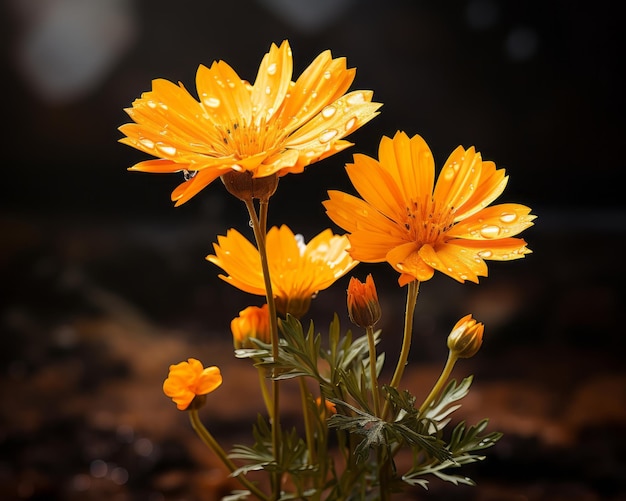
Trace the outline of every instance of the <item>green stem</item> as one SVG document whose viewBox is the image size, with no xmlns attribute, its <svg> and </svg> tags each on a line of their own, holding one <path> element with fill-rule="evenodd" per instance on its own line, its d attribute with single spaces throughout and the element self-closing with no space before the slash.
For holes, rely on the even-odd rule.
<svg viewBox="0 0 626 501">
<path fill-rule="evenodd" d="M 419 289 L 419 281 L 416 280 L 409 283 L 407 287 L 407 294 L 404 329 L 402 346 L 398 362 L 394 374 L 390 383 L 390 387 L 397 388 L 399 385 L 407 362 L 411 344 L 413 324 L 414 312 Z M 390 402 L 387 399 L 383 411 L 382 416 L 386 416 Z"/>
<path fill-rule="evenodd" d="M 265 405 L 270 419 L 273 419 L 273 415 L 272 400 L 270 395 L 266 384 L 265 369 L 263 368 L 258 368 L 259 381 L 262 394 Z"/>
<path fill-rule="evenodd" d="M 245 201 L 250 217 L 260 257 L 263 274 L 266 293 L 266 300 L 268 305 L 270 324 L 270 330 L 272 345 L 272 356 L 274 360 L 278 360 L 278 347 L 279 343 L 277 315 L 275 301 L 272 289 L 266 245 L 265 233 L 268 205 L 267 201 L 260 203 L 260 210 L 261 220 L 257 215 L 254 204 L 252 199 Z M 280 457 L 280 427 L 279 404 L 279 382 L 273 378 L 272 383 L 273 397 L 271 417 L 272 445 L 274 453 L 274 458 L 278 466 L 281 464 Z M 281 483 L 280 479 L 281 473 L 277 471 L 274 477 L 274 499 L 278 499 L 280 495 L 280 491 Z"/>
<path fill-rule="evenodd" d="M 310 393 L 306 385 L 305 378 L 301 376 L 298 378 L 301 397 L 301 401 L 304 420 L 305 432 L 307 447 L 309 454 L 309 464 L 315 464 L 316 460 L 314 437 L 308 403 L 308 396 Z"/>
<path fill-rule="evenodd" d="M 449 378 L 451 373 L 458 358 L 454 352 L 450 351 L 445 365 L 443 370 L 438 380 L 433 388 L 420 407 L 418 412 L 423 413 L 437 396 L 444 386 Z"/>
<path fill-rule="evenodd" d="M 237 467 L 228 457 L 224 450 L 202 423 L 199 417 L 198 410 L 192 407 L 189 411 L 190 422 L 194 430 L 204 443 L 215 452 L 215 453 L 229 470 L 232 473 L 236 471 Z M 245 487 L 260 500 L 267 501 L 268 497 L 255 485 L 248 480 L 245 476 L 241 475 L 236 477 L 241 484 Z"/>
<path fill-rule="evenodd" d="M 370 369 L 371 386 L 374 405 L 375 415 L 380 418 L 380 410 L 379 389 L 377 375 L 377 365 L 376 363 L 377 359 L 373 327 L 369 325 L 366 329 L 369 347 Z"/>
</svg>

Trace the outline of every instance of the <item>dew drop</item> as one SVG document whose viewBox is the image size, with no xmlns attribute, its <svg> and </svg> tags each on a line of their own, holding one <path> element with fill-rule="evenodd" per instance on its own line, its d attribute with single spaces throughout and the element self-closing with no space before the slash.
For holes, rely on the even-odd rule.
<svg viewBox="0 0 626 501">
<path fill-rule="evenodd" d="M 310 158 L 315 156 L 316 154 L 317 153 L 313 150 L 310 150 L 305 153 L 305 156 Z"/>
<path fill-rule="evenodd" d="M 265 93 L 266 95 L 270 95 L 271 93 L 271 88 L 268 84 L 265 89 Z"/>
<path fill-rule="evenodd" d="M 149 139 L 145 138 L 143 138 L 138 141 L 143 145 L 143 146 L 149 149 L 151 149 L 155 146 L 153 141 Z"/>
<path fill-rule="evenodd" d="M 254 227 L 254 224 L 252 220 L 250 219 L 248 222 L 249 227 Z"/>
<path fill-rule="evenodd" d="M 221 103 L 219 99 L 214 97 L 210 97 L 206 99 L 205 98 L 204 103 L 208 106 L 214 108 L 215 108 L 219 107 Z"/>
<path fill-rule="evenodd" d="M 493 253 L 491 250 L 482 250 L 476 253 L 481 258 L 488 258 L 492 257 Z"/>
<path fill-rule="evenodd" d="M 345 126 L 345 130 L 347 131 L 350 131 L 354 126 L 356 122 L 356 117 L 351 117 L 353 118 L 349 119 Z"/>
<path fill-rule="evenodd" d="M 494 225 L 484 225 L 479 231 L 480 235 L 485 238 L 494 238 L 498 237 L 501 231 L 501 227 Z"/>
<path fill-rule="evenodd" d="M 331 77 L 331 73 L 330 71 L 326 71 L 323 76 L 324 76 L 325 79 L 330 79 Z"/>
<path fill-rule="evenodd" d="M 276 63 L 273 63 L 269 65 L 267 69 L 267 73 L 270 75 L 272 75 L 276 74 L 277 68 L 277 67 Z"/>
<path fill-rule="evenodd" d="M 331 117 L 336 113 L 336 109 L 334 106 L 330 105 L 324 108 L 321 113 L 323 117 L 327 119 Z"/>
<path fill-rule="evenodd" d="M 302 256 L 306 250 L 306 245 L 304 240 L 304 236 L 301 234 L 296 234 L 295 237 L 296 242 L 300 255 Z"/>
<path fill-rule="evenodd" d="M 500 220 L 504 223 L 509 224 L 513 222 L 517 219 L 517 215 L 515 213 L 507 212 L 503 212 L 500 216 Z"/>
<path fill-rule="evenodd" d="M 183 172 L 183 177 L 185 181 L 188 181 L 194 177 L 197 173 L 197 171 L 190 171 L 185 169 L 181 172 Z"/>
<path fill-rule="evenodd" d="M 159 142 L 160 143 L 156 143 L 156 149 L 160 152 L 166 155 L 171 155 L 169 156 L 175 155 L 177 151 L 176 148 L 168 144 Z"/>
<path fill-rule="evenodd" d="M 459 278 L 462 280 L 467 280 L 468 278 L 468 276 L 464 274 L 460 274 L 462 275 L 459 275 Z"/>
<path fill-rule="evenodd" d="M 157 105 L 154 101 L 150 100 L 151 101 L 147 101 L 147 104 L 149 108 L 154 109 L 158 106 Z"/>
<path fill-rule="evenodd" d="M 352 95 L 347 98 L 347 103 L 351 105 L 353 105 L 360 104 L 365 102 L 364 95 L 359 92 Z"/>
<path fill-rule="evenodd" d="M 320 142 L 325 143 L 326 143 L 333 139 L 338 133 L 339 132 L 335 129 L 328 129 L 321 133 L 319 138 Z"/>
<path fill-rule="evenodd" d="M 243 172 L 244 170 L 245 169 L 241 166 L 237 164 L 233 164 L 231 167 L 234 171 L 239 172 Z"/>
<path fill-rule="evenodd" d="M 454 165 L 449 165 L 445 170 L 445 172 L 443 174 L 445 180 L 448 181 L 449 181 L 454 177 L 455 173 L 455 169 Z"/>
</svg>

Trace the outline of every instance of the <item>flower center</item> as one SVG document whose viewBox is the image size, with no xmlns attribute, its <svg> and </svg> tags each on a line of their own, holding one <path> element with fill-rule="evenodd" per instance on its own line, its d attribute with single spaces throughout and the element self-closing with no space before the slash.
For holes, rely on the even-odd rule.
<svg viewBox="0 0 626 501">
<path fill-rule="evenodd" d="M 284 128 L 279 126 L 275 121 L 263 117 L 258 120 L 253 120 L 253 123 L 247 124 L 245 120 L 241 119 L 224 124 L 217 124 L 216 127 L 222 138 L 222 142 L 217 147 L 224 156 L 235 155 L 236 158 L 241 159 L 249 157 L 259 153 L 265 152 L 269 154 L 273 153 L 281 144 L 285 134 Z"/>
<path fill-rule="evenodd" d="M 438 244 L 444 242 L 446 233 L 454 224 L 454 215 L 455 211 L 453 207 L 439 207 L 437 202 L 428 197 L 425 197 L 421 200 L 412 200 L 410 204 L 406 207 L 406 213 L 404 226 L 408 233 L 410 239 L 421 245 L 428 244 L 434 247 Z"/>
</svg>

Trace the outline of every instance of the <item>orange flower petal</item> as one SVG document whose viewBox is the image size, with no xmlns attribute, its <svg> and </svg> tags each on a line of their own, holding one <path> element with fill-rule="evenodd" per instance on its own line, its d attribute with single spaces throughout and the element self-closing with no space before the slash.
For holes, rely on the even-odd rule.
<svg viewBox="0 0 626 501">
<path fill-rule="evenodd" d="M 531 208 L 518 204 L 499 204 L 501 205 L 491 206 L 486 208 L 453 226 L 448 232 L 449 237 L 463 238 L 474 240 L 489 240 L 505 238 L 516 235 L 533 224 L 532 221 L 537 217 L 530 214 Z"/>
</svg>

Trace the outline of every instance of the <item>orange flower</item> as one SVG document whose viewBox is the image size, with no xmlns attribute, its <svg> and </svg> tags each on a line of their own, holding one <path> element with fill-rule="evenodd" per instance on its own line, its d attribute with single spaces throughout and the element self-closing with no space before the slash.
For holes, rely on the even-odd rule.
<svg viewBox="0 0 626 501">
<path fill-rule="evenodd" d="M 448 337 L 447 341 L 447 345 L 450 351 L 454 353 L 459 358 L 469 358 L 475 355 L 481 347 L 482 343 L 484 328 L 484 324 L 473 319 L 470 313 L 456 323 Z"/>
<path fill-rule="evenodd" d="M 270 331 L 269 312 L 268 305 L 264 304 L 262 307 L 250 306 L 241 311 L 238 316 L 231 321 L 231 328 L 235 349 L 256 347 L 248 339 L 254 338 L 268 344 L 271 342 Z"/>
<path fill-rule="evenodd" d="M 381 316 L 381 310 L 375 285 L 371 274 L 367 275 L 365 284 L 352 276 L 350 280 L 347 293 L 347 303 L 350 320 L 356 325 L 363 327 L 372 327 L 377 323 Z"/>
<path fill-rule="evenodd" d="M 376 116 L 380 104 L 371 102 L 373 92 L 362 90 L 346 93 L 355 76 L 356 69 L 347 69 L 345 57 L 333 59 L 329 50 L 321 53 L 294 83 L 291 79 L 293 68 L 291 48 L 285 40 L 279 48 L 273 43 L 261 63 L 253 86 L 241 79 L 225 61 L 214 62 L 210 68 L 200 65 L 195 78 L 199 102 L 182 86 L 163 79 L 153 80 L 151 91 L 143 93 L 126 111 L 134 122 L 121 126 L 119 130 L 125 135 L 121 142 L 158 158 L 138 163 L 128 170 L 158 173 L 183 172 L 186 180 L 173 191 L 172 199 L 178 205 L 183 204 L 218 177 L 230 172 L 249 172 L 256 178 L 302 172 L 306 166 L 352 145 L 343 138 Z"/>
<path fill-rule="evenodd" d="M 190 358 L 186 361 L 170 366 L 168 376 L 163 385 L 163 392 L 175 402 L 179 410 L 186 410 L 197 396 L 205 395 L 213 391 L 222 384 L 222 377 L 219 368 L 215 366 L 204 368 L 201 362 L 194 358 Z"/>
<path fill-rule="evenodd" d="M 313 295 L 327 288 L 358 264 L 346 251 L 349 243 L 345 236 L 334 235 L 329 228 L 323 231 L 305 245 L 300 235 L 294 235 L 287 225 L 271 228 L 266 237 L 266 246 L 272 287 L 277 309 L 283 315 L 290 314 L 299 318 L 307 312 Z M 240 289 L 251 294 L 266 295 L 259 252 L 256 247 L 235 229 L 229 229 L 226 236 L 218 236 L 218 244 L 213 244 L 215 255 L 207 255 L 207 260 L 222 268 L 229 276 L 219 275 L 223 280 Z"/>
<path fill-rule="evenodd" d="M 461 282 L 467 280 L 478 282 L 478 276 L 487 276 L 486 259 L 505 261 L 521 258 L 530 251 L 524 240 L 513 237 L 531 225 L 536 216 L 530 214 L 530 208 L 512 203 L 486 207 L 503 192 L 508 180 L 503 169 L 496 169 L 494 162 L 482 161 L 481 156 L 473 147 L 466 150 L 460 146 L 450 155 L 434 186 L 434 163 L 430 149 L 419 135 L 409 138 L 404 132 L 397 132 L 394 138 L 383 137 L 380 143 L 378 160 L 359 154 L 354 156 L 354 163 L 346 166 L 349 177 L 362 199 L 337 191 L 329 191 L 330 200 L 324 202 L 329 217 L 349 233 L 350 253 L 354 259 L 366 262 L 388 262 L 400 273 L 399 282 L 401 286 L 415 280 L 428 281 L 437 270 Z"/>
</svg>

